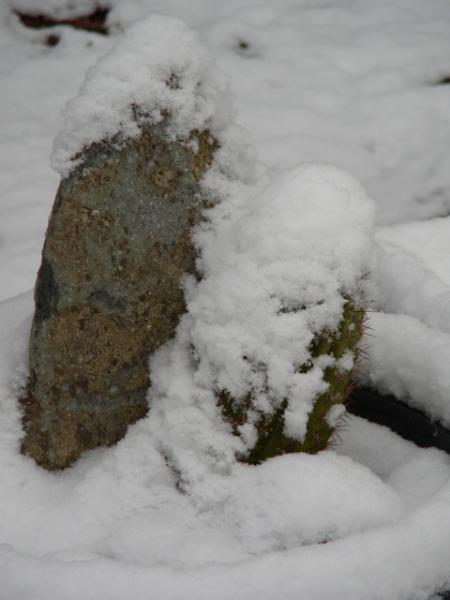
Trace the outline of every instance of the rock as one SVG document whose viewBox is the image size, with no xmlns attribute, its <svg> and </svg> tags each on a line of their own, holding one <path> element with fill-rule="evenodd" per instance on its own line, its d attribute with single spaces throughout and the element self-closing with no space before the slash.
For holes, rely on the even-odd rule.
<svg viewBox="0 0 450 600">
<path fill-rule="evenodd" d="M 60 469 L 68 466 L 86 450 L 114 444 L 123 437 L 129 425 L 147 413 L 148 355 L 173 336 L 185 304 L 179 280 L 184 273 L 195 273 L 195 254 L 190 235 L 192 227 L 199 222 L 206 200 L 198 183 L 212 160 L 217 145 L 207 130 L 191 132 L 191 145 L 168 140 L 165 120 L 144 126 L 139 137 L 129 139 L 118 147 L 110 141 L 96 142 L 83 151 L 82 162 L 61 182 L 51 214 L 35 290 L 35 312 L 30 340 L 29 385 L 23 401 L 25 435 L 21 450 L 47 469 Z"/>
<path fill-rule="evenodd" d="M 34 29 L 47 29 L 53 27 L 68 26 L 77 29 L 103 34 L 108 34 L 108 29 L 106 23 L 109 11 L 109 8 L 102 6 L 82 6 L 76 10 L 72 3 L 61 3 L 54 15 L 37 10 L 33 12 L 17 9 L 14 11 L 21 23 L 26 27 Z M 54 38 L 59 36 L 47 36 L 50 38 Z"/>
<path fill-rule="evenodd" d="M 154 14 L 127 28 L 107 54 L 88 70 L 78 95 L 67 103 L 62 126 L 55 140 L 51 164 L 63 177 L 51 215 L 35 292 L 36 308 L 31 332 L 28 387 L 22 398 L 25 434 L 21 450 L 47 469 L 66 468 L 86 450 L 116 443 L 125 433 L 129 424 L 146 415 L 149 380 L 148 356 L 172 337 L 185 306 L 181 280 L 184 273 L 196 275 L 196 255 L 191 237 L 192 230 L 202 219 L 203 208 L 219 202 L 221 164 L 235 161 L 229 158 L 233 115 L 227 81 L 194 31 L 177 19 Z"/>
</svg>

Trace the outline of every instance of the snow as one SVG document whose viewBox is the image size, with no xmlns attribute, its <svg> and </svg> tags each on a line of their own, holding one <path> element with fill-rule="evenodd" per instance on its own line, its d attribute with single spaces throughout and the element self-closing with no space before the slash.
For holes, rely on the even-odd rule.
<svg viewBox="0 0 450 600">
<path fill-rule="evenodd" d="M 430 327 L 450 333 L 450 271 L 447 258 L 450 254 L 450 218 L 441 218 L 420 222 L 403 224 L 379 229 L 377 233 L 378 259 L 377 263 L 378 297 L 378 306 L 387 312 L 412 315 L 422 321 Z"/>
<path fill-rule="evenodd" d="M 353 178 L 359 179 L 377 206 L 375 289 L 364 290 L 373 299 L 361 378 L 449 425 L 449 278 L 449 86 L 437 83 L 450 74 L 450 10 L 447 0 L 350 1 L 209 2 L 205 0 L 130 0 L 110 3 L 110 38 L 68 29 L 27 30 L 9 11 L 8 3 L 0 5 L 0 195 L 0 408 L 0 600 L 141 599 L 149 598 L 244 599 L 428 600 L 434 592 L 450 588 L 450 463 L 442 452 L 417 448 L 386 429 L 346 415 L 328 414 L 339 426 L 333 448 L 315 457 L 283 456 L 256 467 L 235 464 L 234 453 L 253 439 L 251 427 L 232 438 L 213 408 L 211 385 L 255 384 L 235 350 L 247 341 L 261 359 L 271 360 L 251 325 L 263 322 L 283 361 L 273 363 L 272 382 L 282 390 L 286 368 L 294 352 L 293 329 L 273 312 L 279 302 L 307 292 L 312 303 L 326 289 L 325 298 L 336 300 L 337 281 L 352 289 L 370 258 L 369 208 Z M 183 107 L 173 135 L 183 135 L 194 120 L 215 128 L 224 145 L 205 183 L 223 200 L 209 214 L 210 227 L 198 232 L 196 242 L 203 251 L 204 284 L 185 281 L 189 309 L 175 341 L 153 358 L 160 366 L 152 417 L 136 424 L 116 447 L 92 452 L 65 473 L 47 474 L 17 452 L 21 433 L 16 397 L 26 378 L 26 348 L 32 308 L 31 294 L 46 225 L 58 181 L 48 159 L 57 130 L 67 132 L 57 145 L 56 161 L 64 173 L 80 145 L 99 139 L 119 123 L 125 133 L 133 134 L 125 104 L 133 97 L 149 103 L 157 119 L 158 102 Z M 172 56 L 189 74 L 182 89 L 172 90 L 139 68 L 139 61 L 171 67 L 167 50 L 158 56 L 140 21 L 151 12 L 159 48 L 190 48 Z M 252 170 L 249 152 L 226 126 L 230 114 L 226 75 L 231 79 L 238 122 L 249 130 L 264 166 Z M 95 85 L 93 74 L 124 94 L 114 114 Z M 300 253 L 308 260 L 320 252 L 316 281 L 304 290 Z M 84 128 L 85 102 L 94 96 L 100 103 L 99 119 Z M 75 14 L 67 1 L 47 0 L 61 17 Z M 78 93 L 89 68 L 91 81 L 62 118 L 63 105 Z M 59 45 L 49 49 L 42 42 L 50 31 L 62 36 Z M 170 36 L 161 13 L 185 21 L 197 34 L 174 20 Z M 337 314 L 329 305 L 313 324 L 316 328 Z M 143 55 L 122 35 L 133 26 Z M 274 250 L 283 257 L 294 249 L 292 264 L 271 262 Z M 118 57 L 120 46 L 138 71 L 130 72 Z M 201 362 L 191 361 L 188 345 L 195 340 Z M 31 0 L 14 0 L 13 7 L 31 9 L 37 4 Z M 333 230 L 344 205 L 351 214 L 339 220 L 340 236 Z M 195 97 L 195 81 L 201 81 L 207 94 Z M 291 322 L 305 334 L 311 323 Z M 244 309 L 250 299 L 259 300 L 252 311 Z M 299 334 L 299 353 L 308 339 Z M 144 96 L 151 86 L 156 96 Z M 212 445 L 221 452 L 205 452 Z"/>
<path fill-rule="evenodd" d="M 450 357 L 450 334 L 429 327 L 414 317 L 381 313 L 373 313 L 368 320 L 368 326 L 371 330 L 371 336 L 367 347 L 368 359 L 363 364 L 360 376 L 363 382 L 373 385 L 385 393 L 391 393 L 427 413 L 433 418 L 448 426 L 450 425 L 450 405 L 448 392 L 450 388 L 450 373 L 448 368 Z"/>
<path fill-rule="evenodd" d="M 79 154 L 85 148 L 96 142 L 107 140 L 113 143 L 118 136 L 120 141 L 137 136 L 143 123 L 155 124 L 163 120 L 165 113 L 169 115 L 168 135 L 187 140 L 191 131 L 208 129 L 220 141 L 220 132 L 230 120 L 225 79 L 198 40 L 194 32 L 178 19 L 154 15 L 149 19 L 132 27 L 117 43 L 109 53 L 87 72 L 85 81 L 78 95 L 66 105 L 63 125 L 56 139 L 53 154 L 53 167 L 64 177 L 81 161 Z M 135 116 L 135 106 L 139 114 Z"/>
<path fill-rule="evenodd" d="M 254 425 L 251 415 L 241 435 L 243 446 L 235 451 L 253 448 L 256 437 L 256 414 L 273 415 L 286 400 L 285 432 L 287 436 L 301 441 L 306 433 L 307 420 L 315 398 L 326 390 L 325 371 L 336 360 L 331 356 L 311 357 L 310 346 L 315 337 L 325 330 L 333 331 L 339 327 L 346 298 L 352 298 L 356 307 L 365 305 L 368 285 L 366 276 L 372 267 L 373 244 L 373 205 L 357 182 L 336 168 L 316 165 L 304 165 L 279 174 L 266 187 L 256 186 L 257 190 L 232 185 L 215 208 L 206 212 L 208 221 L 195 236 L 200 258 L 198 267 L 203 277 L 199 283 L 186 281 L 187 310 L 174 341 L 154 354 L 151 361 L 152 385 L 150 405 L 160 407 L 161 423 L 157 428 L 183 476 L 185 469 L 179 465 L 186 462 L 194 440 L 198 448 L 187 469 L 198 469 L 205 456 L 217 461 L 223 469 L 236 442 L 234 435 L 224 449 L 211 435 L 222 419 L 213 394 L 226 390 L 236 400 L 251 394 L 254 399 Z M 213 192 L 218 175 L 213 168 L 206 181 L 207 188 Z M 307 374 L 299 372 L 298 365 L 312 364 Z M 175 458 L 178 437 L 183 441 Z M 347 356 L 342 366 L 353 367 Z M 191 423 L 193 432 L 187 435 Z"/>
<path fill-rule="evenodd" d="M 371 314 L 368 324 L 370 334 L 366 346 L 368 361 L 362 364 L 361 381 L 376 387 L 382 392 L 394 394 L 412 406 L 425 412 L 432 418 L 448 426 L 450 422 L 450 403 L 448 393 L 450 382 L 448 367 L 450 356 L 450 271 L 448 264 L 450 231 L 450 217 L 379 227 L 376 235 L 378 292 L 375 305 L 382 312 Z"/>
<path fill-rule="evenodd" d="M 159 598 L 231 598 L 238 593 L 244 598 L 277 598 L 281 588 L 286 598 L 305 596 L 319 599 L 333 591 L 336 598 L 424 598 L 447 577 L 449 544 L 450 459 L 437 450 L 421 450 L 385 429 L 354 418 L 340 434 L 339 452 L 328 450 L 316 456 L 288 455 L 271 460 L 258 467 L 235 464 L 229 472 L 209 474 L 183 493 L 174 484 L 174 472 L 159 450 L 158 422 L 149 417 L 136 424 L 116 447 L 92 452 L 67 471 L 54 475 L 37 468 L 32 461 L 16 453 L 20 429 L 15 392 L 25 376 L 25 352 L 32 302 L 28 293 L 1 304 L 0 321 L 3 344 L 0 372 L 2 411 L 0 517 L 2 544 L 0 548 L 1 598 L 29 599 L 52 598 L 144 598 L 157 589 Z"/>
</svg>

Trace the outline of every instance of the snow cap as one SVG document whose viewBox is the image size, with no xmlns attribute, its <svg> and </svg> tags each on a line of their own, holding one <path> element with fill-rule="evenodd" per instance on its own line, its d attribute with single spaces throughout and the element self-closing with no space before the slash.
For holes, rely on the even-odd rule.
<svg viewBox="0 0 450 600">
<path fill-rule="evenodd" d="M 230 106 L 227 80 L 214 63 L 194 32 L 178 19 L 157 15 L 153 15 L 142 22 L 130 28 L 111 50 L 89 70 L 78 95 L 65 106 L 63 127 L 56 138 L 52 157 L 53 167 L 64 177 L 80 162 L 79 153 L 93 143 L 112 138 L 122 140 L 139 135 L 140 127 L 136 120 L 136 110 L 145 117 L 146 122 L 154 124 L 162 120 L 164 116 L 169 115 L 168 134 L 171 138 L 184 139 L 193 129 L 201 130 L 208 129 L 217 139 L 230 121 Z"/>
</svg>

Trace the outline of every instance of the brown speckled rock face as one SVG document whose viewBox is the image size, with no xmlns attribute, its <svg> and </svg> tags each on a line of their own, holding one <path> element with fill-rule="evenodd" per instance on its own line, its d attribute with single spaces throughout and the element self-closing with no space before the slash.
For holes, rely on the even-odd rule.
<svg viewBox="0 0 450 600">
<path fill-rule="evenodd" d="M 67 467 L 86 450 L 113 444 L 123 437 L 129 425 L 146 414 L 148 408 L 146 398 L 149 385 L 148 356 L 173 335 L 184 306 L 180 279 L 183 273 L 195 272 L 195 257 L 190 235 L 193 226 L 199 222 L 206 200 L 200 190 L 199 181 L 211 162 L 216 145 L 207 132 L 193 132 L 195 152 L 186 146 L 166 140 L 164 124 L 144 128 L 141 136 L 116 148 L 107 142 L 94 145 L 85 151 L 83 164 L 61 183 L 51 215 L 35 290 L 35 310 L 30 343 L 30 375 L 28 389 L 23 399 L 25 436 L 22 445 L 23 452 L 49 470 Z"/>
</svg>

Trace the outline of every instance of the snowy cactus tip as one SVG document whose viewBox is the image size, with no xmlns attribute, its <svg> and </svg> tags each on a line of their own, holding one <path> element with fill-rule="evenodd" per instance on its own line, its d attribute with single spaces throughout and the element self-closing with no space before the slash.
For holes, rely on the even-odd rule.
<svg viewBox="0 0 450 600">
<path fill-rule="evenodd" d="M 341 416 L 345 411 L 345 404 L 350 387 L 356 359 L 358 354 L 358 344 L 363 333 L 364 309 L 348 300 L 343 307 L 341 320 L 336 330 L 325 329 L 314 338 L 310 345 L 310 360 L 297 367 L 297 374 L 306 375 L 316 366 L 322 371 L 322 379 L 326 387 L 325 391 L 316 393 L 312 400 L 312 408 L 307 417 L 305 434 L 302 438 L 294 432 L 290 433 L 286 426 L 287 419 L 295 418 L 293 406 L 295 399 L 284 398 L 273 411 L 258 410 L 258 395 L 251 391 L 242 399 L 237 400 L 226 391 L 220 392 L 219 401 L 224 418 L 231 424 L 234 434 L 238 436 L 250 421 L 253 429 L 252 434 L 255 440 L 239 458 L 244 462 L 258 464 L 268 458 L 282 454 L 296 452 L 315 453 L 326 448 Z"/>
<path fill-rule="evenodd" d="M 296 451 L 316 452 L 327 446 L 338 416 L 345 402 L 363 329 L 364 311 L 370 296 L 370 280 L 373 234 L 373 205 L 359 184 L 347 174 L 328 166 L 307 165 L 283 173 L 264 190 L 215 227 L 199 236 L 205 277 L 190 294 L 188 308 L 192 318 L 191 337 L 197 361 L 195 380 L 199 386 L 214 389 L 222 417 L 242 444 L 238 454 L 243 461 L 258 463 L 271 456 Z"/>
</svg>

